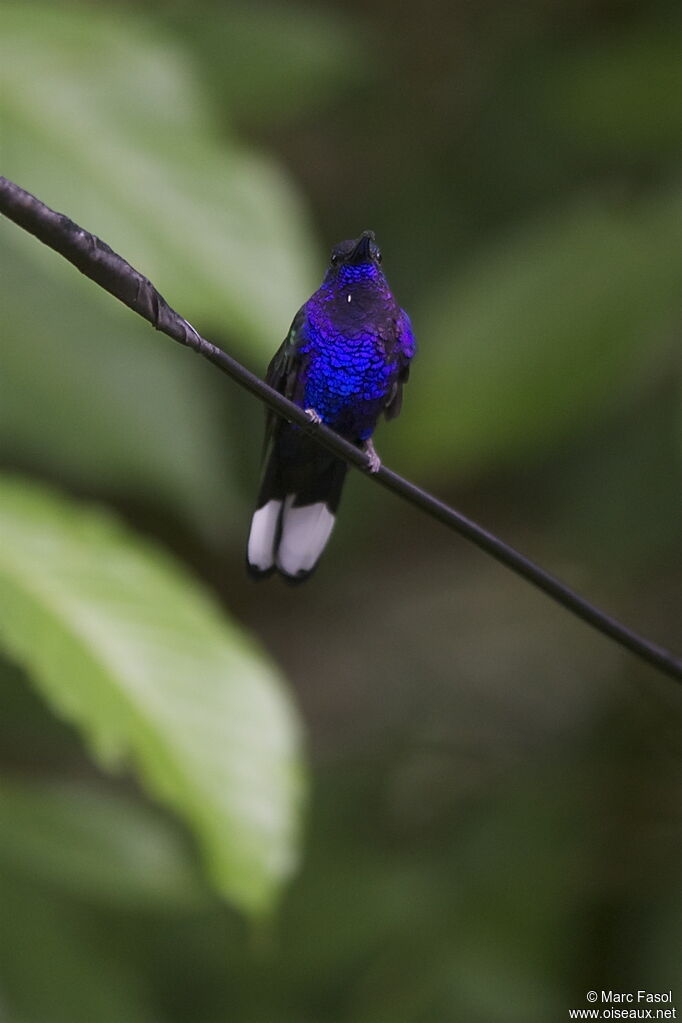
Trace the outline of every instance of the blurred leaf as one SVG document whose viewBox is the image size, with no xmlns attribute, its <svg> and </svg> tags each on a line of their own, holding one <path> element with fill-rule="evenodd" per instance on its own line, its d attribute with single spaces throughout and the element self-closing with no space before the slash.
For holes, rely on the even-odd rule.
<svg viewBox="0 0 682 1023">
<path fill-rule="evenodd" d="M 73 895 L 100 903 L 157 910 L 194 908 L 202 902 L 202 887 L 179 837 L 161 816 L 141 804 L 103 790 L 76 784 L 49 784 L 25 783 L 3 780 L 0 784 L 0 864 L 30 882 L 46 882 Z"/>
<path fill-rule="evenodd" d="M 673 328 L 679 321 L 682 197 L 674 195 L 616 210 L 586 204 L 547 218 L 485 253 L 453 284 L 444 286 L 415 321 L 422 342 L 401 424 L 402 438 L 414 463 L 432 469 L 445 466 L 451 472 L 540 455 L 565 437 L 586 432 L 592 424 L 632 398 L 651 379 L 667 371 L 673 347 Z"/>
<path fill-rule="evenodd" d="M 309 291 L 311 244 L 302 206 L 281 172 L 268 161 L 236 145 L 219 142 L 182 51 L 153 27 L 129 11 L 66 4 L 54 6 L 5 4 L 0 52 L 0 110 L 3 115 L 3 172 L 102 238 L 144 273 L 182 314 L 204 326 L 225 325 L 239 350 L 252 353 L 254 342 L 269 354 L 284 334 L 302 295 Z M 39 247 L 30 242 L 36 260 Z"/>
<path fill-rule="evenodd" d="M 636 32 L 590 41 L 587 47 L 556 55 L 551 69 L 545 69 L 543 88 L 536 91 L 536 100 L 545 112 L 545 117 L 567 135 L 575 160 L 575 146 L 597 153 L 615 154 L 630 163 L 634 157 L 648 156 L 655 159 L 682 153 L 682 23 L 678 18 L 671 24 L 644 29 L 639 24 Z"/>
<path fill-rule="evenodd" d="M 129 753 L 146 787 L 183 816 L 203 846 L 213 880 L 222 893 L 248 911 L 265 911 L 294 865 L 301 786 L 296 721 L 273 667 L 244 635 L 221 615 L 212 600 L 170 559 L 130 535 L 105 514 L 82 509 L 43 490 L 15 481 L 0 484 L 0 601 L 4 610 L 0 633 L 10 655 L 23 664 L 55 708 L 82 729 L 98 759 L 113 768 Z"/>
<path fill-rule="evenodd" d="M 0 1011 L 7 1007 L 9 1017 L 0 1017 L 15 1023 L 148 1023 L 160 1023 L 160 1017 L 151 1009 L 147 982 L 136 972 L 134 961 L 123 958 L 111 935 L 81 909 L 55 898 L 34 884 L 23 884 L 15 878 L 0 875 L 0 900 L 3 911 L 3 922 L 0 928 L 0 987 L 3 997 Z"/>
<path fill-rule="evenodd" d="M 75 272 L 59 283 L 32 262 L 18 242 L 21 231 L 6 222 L 0 224 L 0 301 L 3 311 L 2 349 L 4 370 L 0 376 L 0 458 L 56 474 L 77 485 L 149 502 L 152 507 L 168 506 L 206 533 L 226 535 L 233 521 L 237 495 L 229 488 L 230 448 L 225 442 L 218 400 L 229 401 L 229 387 L 223 379 L 214 381 L 211 369 L 162 337 Z"/>
<path fill-rule="evenodd" d="M 583 562 L 591 565 L 592 574 L 597 578 L 609 567 L 621 577 L 625 575 L 653 578 L 654 565 L 676 565 L 682 537 L 682 518 L 680 514 L 682 452 L 676 442 L 675 418 L 679 387 L 672 377 L 652 393 L 648 402 L 637 407 L 637 415 L 615 420 L 606 431 L 594 434 L 565 461 L 555 483 L 557 492 L 556 509 L 550 529 L 560 541 L 564 551 L 580 551 Z M 670 641 L 675 647 L 675 610 L 672 606 Z M 665 631 L 666 616 L 662 605 L 658 623 Z"/>
<path fill-rule="evenodd" d="M 375 55 L 370 58 L 357 27 L 349 24 L 345 11 L 271 3 L 252 5 L 218 2 L 210 5 L 205 17 L 197 18 L 195 9 L 187 7 L 177 9 L 170 14 L 171 19 L 179 18 L 183 33 L 198 44 L 202 70 L 213 83 L 214 90 L 230 114 L 249 123 L 269 123 L 280 129 L 293 119 L 322 107 L 331 99 L 337 99 L 339 90 L 365 78 L 376 61 Z M 159 13 L 166 16 L 168 6 L 164 3 Z"/>
<path fill-rule="evenodd" d="M 0 758 L 3 768 L 12 772 L 49 775 L 56 770 L 67 777 L 90 770 L 79 736 L 71 726 L 54 715 L 18 665 L 0 656 Z"/>
</svg>

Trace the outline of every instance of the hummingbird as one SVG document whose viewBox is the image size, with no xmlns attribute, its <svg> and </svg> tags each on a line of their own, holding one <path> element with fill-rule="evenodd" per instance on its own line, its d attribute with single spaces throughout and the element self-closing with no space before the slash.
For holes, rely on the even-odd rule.
<svg viewBox="0 0 682 1023">
<path fill-rule="evenodd" d="M 303 409 L 312 423 L 324 424 L 366 452 L 369 472 L 377 472 L 382 464 L 371 440 L 381 414 L 392 420 L 400 412 L 403 388 L 416 347 L 410 319 L 397 303 L 382 269 L 382 255 L 372 231 L 364 231 L 357 239 L 343 241 L 334 247 L 323 283 L 295 315 L 289 333 L 269 365 L 266 378 L 268 384 Z M 252 519 L 247 548 L 247 566 L 252 577 L 264 578 L 276 570 L 289 582 L 302 582 L 311 575 L 331 535 L 348 465 L 315 442 L 305 431 L 270 412 L 267 417 L 262 476 L 256 510 Z"/>
</svg>

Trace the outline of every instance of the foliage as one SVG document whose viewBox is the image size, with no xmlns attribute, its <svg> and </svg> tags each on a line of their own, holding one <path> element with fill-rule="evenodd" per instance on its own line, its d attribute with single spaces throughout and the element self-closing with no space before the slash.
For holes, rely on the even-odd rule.
<svg viewBox="0 0 682 1023">
<path fill-rule="evenodd" d="M 6 869 L 27 882 L 47 884 L 102 907 L 172 912 L 200 908 L 207 902 L 207 892 L 192 864 L 188 849 L 168 822 L 141 803 L 102 787 L 98 791 L 83 783 L 20 781 L 5 779 L 0 792 L 0 857 Z"/>
<path fill-rule="evenodd" d="M 299 784 L 295 753 L 295 726 L 272 669 L 247 641 L 221 617 L 212 603 L 167 560 L 133 540 L 102 515 L 82 513 L 39 491 L 11 482 L 0 485 L 0 522 L 5 543 L 0 558 L 0 584 L 5 610 L 1 637 L 8 652 L 27 668 L 55 709 L 81 727 L 95 756 L 111 768 L 130 755 L 146 786 L 187 820 L 202 842 L 216 886 L 237 903 L 255 911 L 269 906 L 277 883 L 291 872 Z"/>
<path fill-rule="evenodd" d="M 310 284 L 309 242 L 300 205 L 277 168 L 223 135 L 220 143 L 181 54 L 170 40 L 158 40 L 151 28 L 131 16 L 122 24 L 112 11 L 10 5 L 3 15 L 2 100 L 5 116 L 4 157 L 13 174 L 50 203 L 78 211 L 78 217 L 148 275 L 188 316 L 211 324 L 227 322 L 240 344 L 263 344 L 290 314 L 292 296 Z M 33 157 L 37 148 L 43 156 L 38 164 Z M 263 289 L 263 275 L 272 282 Z"/>
<path fill-rule="evenodd" d="M 560 439 L 593 429 L 593 424 L 638 395 L 642 374 L 658 355 L 663 362 L 672 348 L 670 330 L 680 282 L 678 268 L 682 259 L 682 239 L 677 228 L 682 212 L 682 196 L 669 194 L 619 208 L 588 202 L 531 225 L 489 251 L 455 281 L 448 281 L 423 314 L 423 329 L 436 346 L 436 354 L 426 353 L 426 374 L 416 379 L 413 396 L 415 415 L 425 424 L 419 434 L 404 432 L 414 461 L 482 468 L 487 463 L 536 453 L 541 456 Z"/>
<path fill-rule="evenodd" d="M 678 695 L 496 566 L 352 477 L 333 544 L 314 580 L 299 590 L 252 586 L 243 576 L 243 541 L 257 477 L 262 410 L 201 362 L 159 336 L 11 223 L 0 224 L 0 301 L 3 310 L 0 427 L 0 868 L 0 1017 L 11 1023 L 433 1023 L 533 1023 L 561 1017 L 593 986 L 673 988 L 680 929 L 676 844 L 679 828 Z M 170 303 L 260 372 L 321 272 L 327 245 L 372 226 L 381 240 L 388 276 L 414 322 L 420 346 L 400 420 L 378 433 L 381 453 L 651 636 L 675 647 L 679 626 L 680 302 L 680 21 L 675 5 L 534 4 L 510 16 L 508 3 L 347 6 L 143 0 L 138 4 L 60 2 L 56 5 L 5 3 L 0 53 L 2 172 L 101 236 L 155 282 Z M 299 857 L 304 769 L 295 703 L 305 717 L 314 785 Z"/>
</svg>

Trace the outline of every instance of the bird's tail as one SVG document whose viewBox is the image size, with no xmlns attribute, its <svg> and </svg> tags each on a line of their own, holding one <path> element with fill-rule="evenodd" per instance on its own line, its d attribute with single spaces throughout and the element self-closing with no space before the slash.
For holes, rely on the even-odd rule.
<svg viewBox="0 0 682 1023">
<path fill-rule="evenodd" d="M 347 465 L 298 432 L 285 426 L 273 442 L 267 458 L 260 489 L 257 509 L 252 520 L 247 549 L 247 564 L 251 575 L 262 579 L 276 569 L 290 582 L 302 582 L 312 573 L 331 535 L 347 469 Z"/>
</svg>

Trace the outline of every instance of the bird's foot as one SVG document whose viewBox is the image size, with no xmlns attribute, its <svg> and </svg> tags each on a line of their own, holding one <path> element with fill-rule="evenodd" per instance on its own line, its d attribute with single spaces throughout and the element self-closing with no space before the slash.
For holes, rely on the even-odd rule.
<svg viewBox="0 0 682 1023">
<path fill-rule="evenodd" d="M 320 425 L 322 422 L 322 418 L 313 407 L 305 409 L 305 414 L 313 425 Z"/>
<path fill-rule="evenodd" d="M 369 472 L 373 474 L 379 471 L 382 463 L 380 457 L 374 447 L 373 441 L 370 439 L 363 443 L 363 448 L 367 456 Z"/>
</svg>

